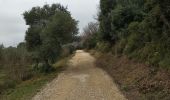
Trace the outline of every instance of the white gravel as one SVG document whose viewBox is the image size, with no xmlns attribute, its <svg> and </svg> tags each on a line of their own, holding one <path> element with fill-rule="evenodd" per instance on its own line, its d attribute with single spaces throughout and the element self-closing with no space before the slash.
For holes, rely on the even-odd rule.
<svg viewBox="0 0 170 100">
<path fill-rule="evenodd" d="M 121 93 L 114 82 L 112 80 L 107 74 L 107 73 L 100 69 L 95 67 L 94 64 L 95 59 L 88 53 L 85 52 L 81 50 L 78 50 L 75 55 L 70 61 L 69 64 L 69 68 L 58 76 L 58 77 L 51 82 L 46 85 L 41 91 L 34 96 L 32 100 L 127 100 Z"/>
</svg>

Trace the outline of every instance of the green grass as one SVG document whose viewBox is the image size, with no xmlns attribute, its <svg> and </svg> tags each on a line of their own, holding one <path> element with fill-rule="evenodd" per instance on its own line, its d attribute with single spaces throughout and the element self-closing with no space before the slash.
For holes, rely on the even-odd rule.
<svg viewBox="0 0 170 100">
<path fill-rule="evenodd" d="M 2 97 L 2 100 L 29 100 L 39 91 L 40 91 L 41 88 L 47 83 L 53 79 L 57 76 L 57 72 L 53 72 L 53 73 L 44 75 L 40 75 L 30 80 L 24 82 L 17 86 L 13 89 L 10 89 L 6 91 Z"/>
<path fill-rule="evenodd" d="M 74 55 L 71 55 L 71 56 L 63 58 L 64 59 L 61 59 L 52 66 L 55 68 L 55 71 L 48 74 L 35 74 L 30 80 L 24 81 L 18 84 L 13 88 L 8 88 L 3 92 L 2 93 L 0 96 L 0 100 L 30 100 L 34 95 L 41 90 L 43 86 L 44 86 L 49 82 L 53 80 L 53 79 L 57 77 L 57 76 L 61 71 L 65 70 L 65 69 L 67 66 L 68 60 Z M 4 83 L 6 79 L 5 77 L 6 77 L 5 73 L 4 72 L 6 71 L 0 70 L 0 83 Z"/>
<path fill-rule="evenodd" d="M 0 100 L 30 100 L 35 94 L 41 90 L 43 86 L 54 79 L 55 78 L 56 78 L 59 73 L 60 72 L 64 70 L 67 66 L 67 63 L 71 56 L 64 58 L 60 60 L 55 64 L 53 65 L 55 69 L 55 71 L 49 74 L 39 74 L 35 75 L 32 79 L 22 82 L 20 83 L 22 84 L 18 84 L 15 88 L 6 90 L 1 96 L 0 94 Z M 0 78 L 4 76 L 4 74 L 0 73 Z"/>
</svg>

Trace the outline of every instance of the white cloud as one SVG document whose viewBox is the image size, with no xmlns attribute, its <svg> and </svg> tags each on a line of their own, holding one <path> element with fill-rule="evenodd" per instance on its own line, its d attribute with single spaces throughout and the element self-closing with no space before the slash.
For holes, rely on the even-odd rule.
<svg viewBox="0 0 170 100">
<path fill-rule="evenodd" d="M 69 11 L 71 11 L 73 17 L 77 20 L 79 20 L 79 26 L 80 30 L 89 22 L 94 20 L 93 17 L 97 12 L 97 6 L 99 2 L 99 0 L 0 0 L 0 44 L 2 43 L 6 46 L 15 46 L 20 42 L 24 41 L 25 32 L 27 28 L 27 27 L 25 24 L 22 14 L 23 12 L 31 9 L 32 7 L 37 6 L 42 6 L 47 3 L 48 4 L 56 3 L 60 3 L 65 6 L 67 6 Z"/>
</svg>

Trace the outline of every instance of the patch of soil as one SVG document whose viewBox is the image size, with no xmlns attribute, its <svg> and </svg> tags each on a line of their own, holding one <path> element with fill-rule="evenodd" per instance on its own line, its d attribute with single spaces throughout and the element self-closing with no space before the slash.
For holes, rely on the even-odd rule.
<svg viewBox="0 0 170 100">
<path fill-rule="evenodd" d="M 96 66 L 101 68 L 107 72 L 120 87 L 121 91 L 122 90 L 129 100 L 170 100 L 170 72 L 169 70 L 153 67 L 147 66 L 149 65 L 139 63 L 128 59 L 126 56 L 116 57 L 110 53 L 106 54 L 104 54 L 96 52 L 94 53 L 93 51 L 93 55 L 97 58 L 96 62 Z"/>
</svg>

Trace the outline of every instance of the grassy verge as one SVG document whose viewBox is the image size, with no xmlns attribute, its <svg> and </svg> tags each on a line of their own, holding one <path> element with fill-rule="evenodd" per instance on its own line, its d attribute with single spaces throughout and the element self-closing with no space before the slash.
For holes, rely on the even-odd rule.
<svg viewBox="0 0 170 100">
<path fill-rule="evenodd" d="M 34 95 L 48 82 L 50 81 L 57 76 L 57 73 L 54 73 L 53 71 L 53 73 L 45 75 L 40 75 L 36 77 L 35 77 L 32 79 L 24 82 L 17 86 L 13 89 L 9 89 L 9 90 L 5 92 L 2 98 L 2 99 L 7 100 L 30 100 L 32 97 Z"/>
<path fill-rule="evenodd" d="M 67 67 L 67 63 L 70 57 L 66 57 L 66 58 L 60 60 L 55 64 L 54 65 L 55 71 L 49 74 L 38 74 L 34 76 L 34 77 L 29 80 L 22 82 L 20 83 L 22 84 L 18 84 L 15 88 L 6 90 L 0 97 L 0 100 L 30 100 L 36 93 L 40 91 L 42 87 L 46 85 L 46 84 L 52 80 L 57 77 L 57 75 Z"/>
<path fill-rule="evenodd" d="M 110 53 L 102 53 L 94 51 L 92 51 L 91 54 L 95 56 L 97 60 L 96 61 L 96 66 L 106 71 L 120 87 L 120 90 L 125 94 L 128 99 L 129 100 L 170 100 L 170 77 L 170 71 L 164 69 L 153 67 L 130 60 L 125 56 L 121 56 L 117 57 Z"/>
</svg>

